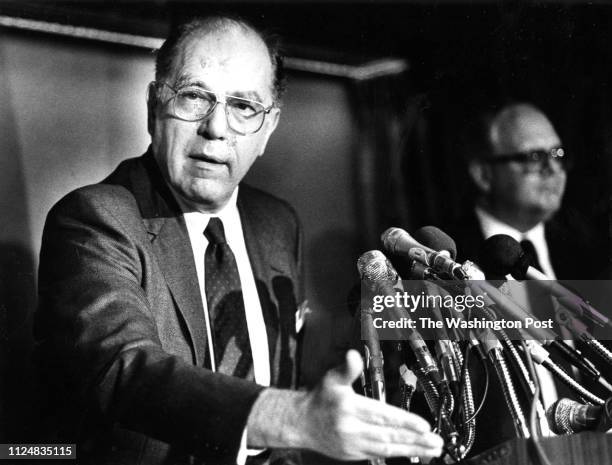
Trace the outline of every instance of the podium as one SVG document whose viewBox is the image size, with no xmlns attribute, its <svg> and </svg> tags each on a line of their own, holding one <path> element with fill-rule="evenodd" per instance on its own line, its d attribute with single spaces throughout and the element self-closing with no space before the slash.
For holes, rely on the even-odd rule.
<svg viewBox="0 0 612 465">
<path fill-rule="evenodd" d="M 612 434 L 589 432 L 584 432 L 579 434 L 542 438 L 540 442 L 551 464 L 556 465 L 603 465 L 612 463 Z M 460 463 L 467 465 L 540 465 L 535 449 L 531 440 L 523 439 L 512 439 Z"/>
</svg>

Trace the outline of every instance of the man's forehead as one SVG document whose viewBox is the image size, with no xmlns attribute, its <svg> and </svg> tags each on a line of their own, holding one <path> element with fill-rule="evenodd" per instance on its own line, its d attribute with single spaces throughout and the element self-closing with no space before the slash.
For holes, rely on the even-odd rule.
<svg viewBox="0 0 612 465">
<path fill-rule="evenodd" d="M 538 149 L 546 149 L 551 148 L 560 144 L 560 139 L 551 123 L 545 115 L 540 112 L 529 109 L 525 109 L 506 116 L 502 115 L 492 126 L 490 135 L 495 154 L 501 154 L 519 152 Z"/>
<path fill-rule="evenodd" d="M 246 84 L 257 86 L 259 84 L 271 90 L 272 80 L 272 65 L 267 47 L 261 38 L 251 30 L 237 26 L 218 30 L 197 32 L 184 40 L 180 47 L 174 66 L 174 79 L 180 79 L 190 78 L 203 80 L 210 79 L 222 79 L 229 85 L 225 75 L 231 75 L 233 84 L 237 84 L 242 80 Z"/>
</svg>

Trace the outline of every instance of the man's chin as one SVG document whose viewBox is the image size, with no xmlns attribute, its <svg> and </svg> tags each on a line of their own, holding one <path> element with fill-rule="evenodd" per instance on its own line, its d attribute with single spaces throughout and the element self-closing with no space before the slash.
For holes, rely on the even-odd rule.
<svg viewBox="0 0 612 465">
<path fill-rule="evenodd" d="M 214 186 L 207 182 L 208 186 L 190 186 L 186 189 L 182 189 L 179 193 L 182 197 L 183 203 L 187 204 L 191 209 L 207 213 L 215 213 L 225 206 L 231 197 L 233 190 L 228 189 L 227 186 Z"/>
<path fill-rule="evenodd" d="M 560 208 L 560 204 L 559 200 L 554 202 L 549 202 L 542 204 L 538 205 L 538 207 L 534 210 L 537 215 L 541 218 L 541 221 L 545 222 L 551 219 Z"/>
</svg>

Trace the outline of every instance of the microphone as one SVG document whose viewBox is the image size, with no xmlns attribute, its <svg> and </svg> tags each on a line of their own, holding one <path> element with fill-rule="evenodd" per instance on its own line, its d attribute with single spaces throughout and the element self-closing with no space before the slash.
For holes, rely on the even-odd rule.
<svg viewBox="0 0 612 465">
<path fill-rule="evenodd" d="M 388 229 L 382 234 L 381 238 L 384 248 L 392 254 L 410 258 L 418 261 L 432 268 L 437 272 L 449 275 L 454 279 L 466 279 L 465 273 L 462 269 L 461 265 L 453 260 L 449 251 L 444 251 L 440 252 L 432 249 L 420 243 L 404 230 L 399 228 L 392 227 Z"/>
<path fill-rule="evenodd" d="M 440 229 L 434 226 L 425 226 L 414 232 L 414 236 L 419 242 L 430 248 L 441 252 L 442 253 L 447 252 L 453 260 L 455 259 L 457 250 L 455 241 L 450 236 Z M 460 264 L 464 279 L 477 280 L 485 280 L 485 276 L 482 271 L 477 265 L 468 260 Z"/>
<path fill-rule="evenodd" d="M 361 308 L 361 327 L 362 333 L 365 338 L 365 351 L 366 367 L 370 374 L 370 382 L 372 398 L 385 402 L 386 398 L 384 375 L 383 365 L 384 361 L 379 338 L 373 323 L 373 310 L 362 301 Z M 357 261 L 357 265 L 361 278 L 364 279 L 363 275 L 367 269 L 367 273 L 383 279 L 393 279 L 386 270 L 380 266 L 381 255 L 383 260 L 386 259 L 382 253 L 376 250 L 372 250 L 361 255 Z"/>
<path fill-rule="evenodd" d="M 526 278 L 536 279 L 538 284 L 543 286 L 558 299 L 563 306 L 568 308 L 567 299 L 574 303 L 581 302 L 585 307 L 593 310 L 596 314 L 600 314 L 588 304 L 552 279 L 535 269 L 529 266 L 529 259 L 524 253 L 519 243 L 510 236 L 500 234 L 493 236 L 486 240 L 484 246 L 485 256 L 484 260 L 485 270 L 500 275 L 511 274 L 517 280 Z M 600 371 L 587 359 L 579 352 L 558 337 L 553 340 L 545 341 L 545 344 L 555 348 L 560 355 L 591 379 L 599 383 L 612 393 L 612 386 L 601 375 Z M 560 322 L 564 324 L 588 344 L 594 339 L 585 326 L 571 317 L 566 311 L 562 311 L 561 316 L 563 317 Z M 570 311 L 575 306 L 570 304 Z"/>
<path fill-rule="evenodd" d="M 361 278 L 364 282 L 374 294 L 383 295 L 396 295 L 396 289 L 388 283 L 397 280 L 399 277 L 391 264 L 382 252 L 376 250 L 367 252 L 360 257 L 358 261 L 358 267 Z M 402 333 L 407 335 L 407 341 L 411 348 L 421 369 L 429 376 L 436 386 L 440 385 L 443 381 L 438 369 L 437 365 L 421 335 L 416 330 L 405 328 Z M 404 309 L 393 306 L 387 309 L 395 320 L 396 318 L 399 322 L 402 318 L 410 318 L 409 313 Z M 399 336 L 398 339 L 404 339 Z"/>
<path fill-rule="evenodd" d="M 508 235 L 495 235 L 486 240 L 484 247 L 486 262 L 482 264 L 486 266 L 485 271 L 489 270 L 497 274 L 505 275 L 510 274 L 517 280 L 521 281 L 526 278 L 536 281 L 558 299 L 561 304 L 579 316 L 587 318 L 601 326 L 612 328 L 612 322 L 583 299 L 545 274 L 529 265 L 529 260 L 518 242 Z"/>
<path fill-rule="evenodd" d="M 435 226 L 424 226 L 415 231 L 413 237 L 415 240 L 436 251 L 446 251 L 453 260 L 456 258 L 457 250 L 455 241 L 447 234 Z"/>
<path fill-rule="evenodd" d="M 551 430 L 556 434 L 571 434 L 580 432 L 586 430 L 591 430 L 603 432 L 609 430 L 612 426 L 612 398 L 607 399 L 604 405 L 600 406 L 581 404 L 577 402 L 566 398 L 562 398 L 550 405 L 546 412 L 546 417 Z"/>
<path fill-rule="evenodd" d="M 390 228 L 382 234 L 383 243 L 387 249 L 393 253 L 404 253 L 419 249 L 429 256 L 436 257 L 441 255 L 446 259 L 446 263 L 452 263 L 454 271 L 458 269 L 463 279 L 470 278 L 464 283 L 477 292 L 486 296 L 487 306 L 494 302 L 500 310 L 513 319 L 525 321 L 526 317 L 532 317 L 528 312 L 515 302 L 504 295 L 496 288 L 484 280 L 484 275 L 475 265 L 468 261 L 462 265 L 455 262 L 442 252 L 437 252 L 417 242 L 405 231 L 399 228 Z M 544 327 L 537 328 L 531 327 L 526 330 L 537 339 L 544 340 L 555 340 L 556 334 L 552 331 Z M 447 235 L 437 228 L 431 227 L 429 231 L 436 231 L 436 241 L 444 240 L 447 245 L 452 238 L 443 239 Z M 435 264 L 426 264 L 435 268 Z"/>
</svg>

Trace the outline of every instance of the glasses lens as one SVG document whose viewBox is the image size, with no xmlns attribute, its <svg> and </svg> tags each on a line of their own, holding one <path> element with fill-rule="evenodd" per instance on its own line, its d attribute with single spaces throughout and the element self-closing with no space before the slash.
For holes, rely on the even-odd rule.
<svg viewBox="0 0 612 465">
<path fill-rule="evenodd" d="M 248 134 L 256 132 L 260 129 L 264 121 L 266 113 L 265 108 L 261 103 L 249 100 L 228 96 L 226 104 L 227 108 L 228 121 L 231 128 L 240 133 L 244 134 Z"/>
<path fill-rule="evenodd" d="M 528 153 L 524 164 L 526 172 L 540 172 L 546 169 L 551 169 L 554 167 L 558 167 L 562 169 L 567 169 L 567 157 L 563 148 L 559 147 L 548 150 L 539 150 Z"/>
<path fill-rule="evenodd" d="M 174 105 L 176 116 L 189 121 L 193 121 L 201 119 L 207 116 L 212 110 L 216 101 L 216 95 L 198 88 L 188 87 L 177 90 Z"/>
</svg>

